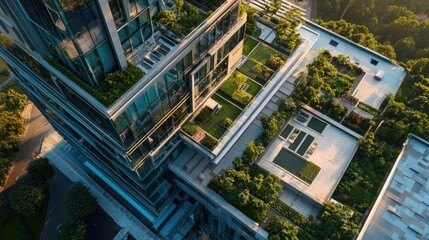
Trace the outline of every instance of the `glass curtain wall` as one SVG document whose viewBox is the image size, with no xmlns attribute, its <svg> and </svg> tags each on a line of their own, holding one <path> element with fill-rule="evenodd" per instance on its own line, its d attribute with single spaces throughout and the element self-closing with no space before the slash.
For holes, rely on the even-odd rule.
<svg viewBox="0 0 429 240">
<path fill-rule="evenodd" d="M 28 1 L 20 0 L 27 12 L 30 18 L 38 28 L 41 34 L 51 46 L 53 55 L 66 66 L 93 87 L 98 87 L 103 81 L 107 74 L 118 69 L 116 61 L 102 21 L 103 17 L 100 13 L 97 4 L 94 0 L 73 1 L 69 0 L 40 0 Z"/>
</svg>

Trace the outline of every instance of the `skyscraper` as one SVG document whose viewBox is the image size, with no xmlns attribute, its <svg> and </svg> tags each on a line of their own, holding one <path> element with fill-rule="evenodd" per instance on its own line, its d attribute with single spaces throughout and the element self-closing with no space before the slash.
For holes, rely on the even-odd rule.
<svg viewBox="0 0 429 240">
<path fill-rule="evenodd" d="M 31 99 L 58 132 L 75 148 L 87 157 L 78 164 L 104 186 L 154 232 L 165 238 L 184 237 L 195 222 L 194 218 L 201 209 L 195 200 L 189 198 L 174 182 L 168 171 L 167 162 L 179 154 L 181 149 L 176 147 L 180 139 L 176 133 L 184 122 L 204 103 L 234 69 L 241 58 L 246 17 L 240 11 L 240 0 L 218 1 L 190 1 L 186 3 L 156 0 L 13 0 L 1 2 L 0 22 L 1 40 L 0 56 L 5 60 Z M 171 208 L 182 212 L 178 221 L 185 222 L 192 218 L 191 225 L 177 224 L 172 227 L 166 227 L 172 214 Z M 222 238 L 226 228 L 216 226 L 211 229 L 214 238 Z"/>
</svg>

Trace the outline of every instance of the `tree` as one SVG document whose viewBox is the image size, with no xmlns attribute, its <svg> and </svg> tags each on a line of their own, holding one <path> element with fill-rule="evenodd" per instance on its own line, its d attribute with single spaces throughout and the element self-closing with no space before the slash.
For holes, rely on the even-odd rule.
<svg viewBox="0 0 429 240">
<path fill-rule="evenodd" d="M 65 210 L 67 214 L 71 217 L 76 219 L 81 218 L 85 218 L 91 214 L 97 209 L 98 205 L 97 201 L 91 194 L 88 188 L 79 182 L 74 182 L 66 196 L 65 206 Z"/>
<path fill-rule="evenodd" d="M 6 176 L 8 175 L 11 165 L 11 161 L 10 160 L 6 158 L 0 157 L 0 186 L 2 186 L 4 185 L 6 180 Z M 0 143 L 1 145 L 1 140 Z M 1 154 L 1 150 L 0 152 Z"/>
<path fill-rule="evenodd" d="M 12 208 L 20 214 L 24 216 L 29 216 L 33 215 L 43 202 L 45 196 L 43 192 L 40 188 L 31 186 L 23 186 L 18 189 L 13 191 L 12 192 L 10 198 L 10 203 Z"/>
<path fill-rule="evenodd" d="M 274 215 L 274 216 L 270 218 L 269 223 L 267 230 L 269 232 L 269 236 L 268 240 L 274 240 L 278 239 L 287 240 L 298 240 L 298 228 L 294 227 L 293 225 L 286 221 L 281 220 L 277 215 Z"/>
<path fill-rule="evenodd" d="M 319 232 L 324 239 L 350 239 L 357 234 L 359 229 L 356 221 L 359 219 L 353 218 L 353 211 L 340 204 L 336 204 L 328 202 L 324 204 L 320 220 L 321 222 Z"/>
<path fill-rule="evenodd" d="M 1 192 L 0 194 L 0 225 L 1 227 L 4 221 L 5 221 L 8 216 L 8 210 L 7 205 L 8 207 L 7 199 L 5 197 Z"/>
<path fill-rule="evenodd" d="M 0 92 L 0 103 L 4 103 L 5 105 L 5 110 L 13 112 L 17 112 L 22 111 L 27 104 L 27 100 L 28 100 L 27 96 L 25 94 L 21 94 L 12 89 L 11 89 L 6 92 Z"/>
<path fill-rule="evenodd" d="M 256 160 L 265 150 L 265 148 L 261 145 L 263 144 L 256 144 L 254 143 L 256 142 L 252 141 L 248 143 L 242 157 L 242 159 L 244 163 L 249 165 L 253 164 Z"/>
<path fill-rule="evenodd" d="M 83 221 L 79 220 L 75 221 L 71 220 L 69 220 L 62 224 L 61 224 L 58 230 L 58 235 L 56 239 L 59 240 L 83 240 L 85 239 L 86 229 L 86 225 Z"/>
<path fill-rule="evenodd" d="M 256 31 L 257 27 L 255 18 L 254 16 L 256 12 L 257 14 L 257 10 L 249 6 L 246 6 L 243 4 L 240 5 L 243 6 L 247 14 L 246 31 L 247 34 L 252 34 Z"/>
<path fill-rule="evenodd" d="M 271 0 L 267 1 L 264 7 L 265 12 L 272 17 L 272 15 L 274 15 L 279 11 L 283 4 L 281 0 Z"/>
<path fill-rule="evenodd" d="M 46 184 L 46 182 L 54 176 L 54 169 L 49 161 L 49 159 L 45 158 L 40 158 L 31 162 L 26 169 L 28 174 L 33 181 L 38 185 L 42 185 Z"/>
<path fill-rule="evenodd" d="M 295 7 L 292 7 L 292 8 L 285 12 L 283 17 L 288 21 L 292 23 L 295 26 L 305 23 L 304 15 L 302 11 Z"/>
</svg>

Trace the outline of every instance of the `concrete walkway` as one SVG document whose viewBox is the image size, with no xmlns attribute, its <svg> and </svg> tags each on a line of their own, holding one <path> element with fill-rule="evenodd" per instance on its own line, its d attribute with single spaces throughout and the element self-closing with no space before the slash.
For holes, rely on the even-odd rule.
<svg viewBox="0 0 429 240">
<path fill-rule="evenodd" d="M 78 166 L 74 163 L 78 160 L 85 157 L 76 151 L 56 132 L 53 129 L 48 135 L 43 143 L 41 156 L 45 156 L 50 159 L 52 163 L 72 181 L 79 181 L 89 188 L 92 194 L 97 198 L 99 205 L 123 230 L 120 231 L 115 239 L 126 239 L 124 232 L 130 234 L 137 239 L 151 240 L 152 239 L 160 239 L 152 232 L 109 194 L 92 179 Z"/>
</svg>

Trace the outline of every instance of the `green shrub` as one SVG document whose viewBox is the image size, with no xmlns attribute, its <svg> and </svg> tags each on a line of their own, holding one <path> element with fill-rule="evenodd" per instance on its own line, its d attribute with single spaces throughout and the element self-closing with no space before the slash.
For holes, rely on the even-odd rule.
<svg viewBox="0 0 429 240">
<path fill-rule="evenodd" d="M 208 106 L 204 107 L 195 119 L 195 122 L 200 125 L 204 124 L 209 120 L 213 113 L 213 112 Z"/>
<path fill-rule="evenodd" d="M 183 126 L 182 129 L 185 132 L 191 136 L 193 136 L 197 131 L 199 127 L 197 127 L 199 126 L 190 122 L 189 122 Z"/>
<path fill-rule="evenodd" d="M 267 61 L 267 65 L 273 69 L 277 69 L 284 64 L 284 60 L 282 59 L 278 53 L 274 54 L 271 54 L 269 60 Z"/>
<path fill-rule="evenodd" d="M 261 64 L 259 63 L 257 63 L 257 64 L 253 66 L 251 70 L 256 73 L 258 74 L 262 74 L 263 68 Z"/>
<path fill-rule="evenodd" d="M 299 175 L 305 180 L 310 183 L 312 182 L 317 175 L 320 170 L 320 167 L 311 162 L 307 161 L 307 162 L 304 167 L 300 170 Z"/>
<path fill-rule="evenodd" d="M 217 146 L 218 142 L 216 139 L 208 135 L 206 135 L 201 141 L 200 143 L 205 146 L 211 150 L 212 150 Z"/>
<path fill-rule="evenodd" d="M 236 101 L 245 106 L 251 102 L 253 96 L 250 94 L 246 92 L 241 90 L 237 90 L 237 92 L 236 90 L 232 96 L 232 99 Z"/>
<path fill-rule="evenodd" d="M 278 199 L 276 199 L 271 203 L 271 207 L 300 227 L 309 233 L 312 234 L 314 229 L 312 227 L 312 222 L 307 218 L 302 215 L 289 206 Z"/>
<path fill-rule="evenodd" d="M 224 122 L 222 124 L 223 127 L 227 128 L 232 125 L 233 121 L 229 118 L 225 118 Z"/>
<path fill-rule="evenodd" d="M 255 142 L 254 141 L 250 141 L 247 145 L 242 156 L 243 163 L 244 163 L 248 165 L 252 165 L 265 150 L 265 148 L 261 145 L 263 144 L 255 144 Z"/>
<path fill-rule="evenodd" d="M 235 71 L 232 76 L 227 79 L 224 84 L 220 87 L 220 91 L 230 97 L 232 97 L 234 93 L 238 90 L 242 88 L 242 86 L 246 83 L 247 79 L 247 77 L 237 71 Z"/>
</svg>

